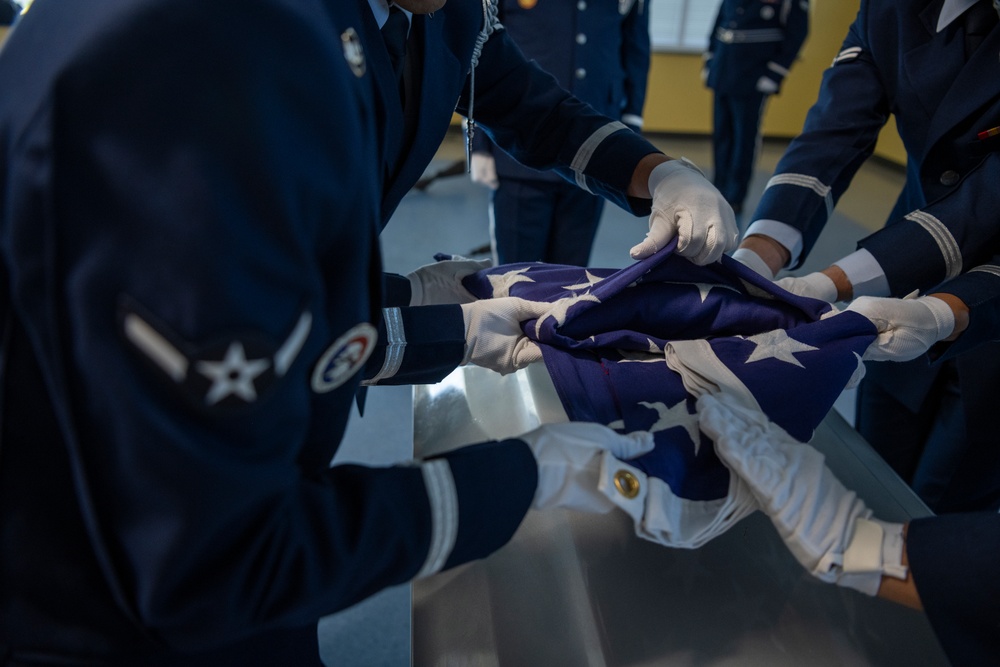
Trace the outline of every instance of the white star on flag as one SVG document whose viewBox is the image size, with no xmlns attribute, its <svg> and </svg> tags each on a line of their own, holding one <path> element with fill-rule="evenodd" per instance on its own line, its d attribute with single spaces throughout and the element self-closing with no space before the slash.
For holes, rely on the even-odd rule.
<svg viewBox="0 0 1000 667">
<path fill-rule="evenodd" d="M 671 282 L 664 282 L 664 284 L 669 284 L 686 285 L 694 287 L 698 289 L 702 303 L 704 303 L 710 291 L 714 288 L 728 289 L 735 292 L 739 293 L 739 290 L 729 285 L 705 283 Z"/>
<path fill-rule="evenodd" d="M 223 361 L 198 361 L 196 365 L 197 371 L 213 382 L 205 398 L 206 404 L 213 405 L 232 394 L 238 396 L 248 403 L 256 400 L 257 394 L 253 380 L 270 367 L 270 361 L 266 359 L 247 360 L 241 341 L 234 341 L 230 344 Z"/>
<path fill-rule="evenodd" d="M 677 427 L 684 428 L 694 445 L 695 452 L 697 456 L 700 446 L 700 432 L 698 427 L 699 419 L 697 414 L 690 414 L 687 409 L 687 401 L 683 399 L 669 409 L 663 402 L 651 402 L 640 401 L 639 405 L 656 411 L 659 415 L 658 419 L 648 430 L 652 433 L 663 431 Z"/>
<path fill-rule="evenodd" d="M 755 343 L 756 347 L 745 363 L 749 363 L 772 358 L 804 368 L 802 364 L 793 356 L 794 353 L 814 351 L 820 349 L 803 343 L 789 337 L 785 330 L 778 329 L 772 331 L 743 338 L 749 341 Z"/>
<path fill-rule="evenodd" d="M 774 295 L 756 286 L 744 279 L 739 279 L 747 293 L 752 296 L 769 300 L 775 300 L 776 298 Z"/>
<path fill-rule="evenodd" d="M 569 291 L 576 291 L 589 288 L 601 281 L 602 278 L 595 276 L 590 271 L 585 271 L 587 282 L 574 285 L 564 286 L 562 289 Z"/>
<path fill-rule="evenodd" d="M 492 274 L 487 276 L 493 291 L 492 297 L 496 298 L 509 296 L 510 287 L 515 284 L 521 282 L 535 282 L 535 280 L 523 274 L 530 270 L 530 266 L 500 274 Z"/>
<path fill-rule="evenodd" d="M 541 326 L 547 319 L 552 318 L 556 320 L 556 327 L 561 326 L 565 321 L 569 308 L 581 301 L 587 301 L 600 303 L 600 299 L 589 293 L 560 299 L 552 303 L 552 308 L 537 320 L 535 333 L 536 337 L 540 337 Z"/>
</svg>

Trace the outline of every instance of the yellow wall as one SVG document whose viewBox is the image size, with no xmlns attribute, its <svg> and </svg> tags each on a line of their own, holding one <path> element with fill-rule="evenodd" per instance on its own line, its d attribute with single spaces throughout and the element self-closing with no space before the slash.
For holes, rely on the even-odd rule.
<svg viewBox="0 0 1000 667">
<path fill-rule="evenodd" d="M 765 136 L 790 138 L 799 133 L 807 112 L 816 99 L 823 71 L 828 67 L 837 53 L 860 4 L 859 0 L 812 0 L 811 5 L 810 34 L 779 94 L 769 102 L 763 127 Z M 644 115 L 644 130 L 655 132 L 709 134 L 711 130 L 711 93 L 703 86 L 700 76 L 702 59 L 700 54 L 680 54 L 654 53 L 652 61 Z M 875 154 L 905 164 L 905 153 L 891 121 L 880 138 Z"/>
</svg>

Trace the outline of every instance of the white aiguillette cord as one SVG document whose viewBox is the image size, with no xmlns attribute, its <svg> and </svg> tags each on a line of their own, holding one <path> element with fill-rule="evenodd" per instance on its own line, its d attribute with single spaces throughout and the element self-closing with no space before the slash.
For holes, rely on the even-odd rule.
<svg viewBox="0 0 1000 667">
<path fill-rule="evenodd" d="M 498 15 L 498 8 L 494 0 L 482 0 L 483 10 L 483 26 L 477 38 L 472 56 L 469 80 L 469 99 L 466 134 L 466 163 L 467 173 L 471 173 L 471 163 L 472 143 L 476 128 L 474 117 L 475 87 L 475 70 L 484 45 L 489 37 L 496 29 L 499 24 Z"/>
</svg>

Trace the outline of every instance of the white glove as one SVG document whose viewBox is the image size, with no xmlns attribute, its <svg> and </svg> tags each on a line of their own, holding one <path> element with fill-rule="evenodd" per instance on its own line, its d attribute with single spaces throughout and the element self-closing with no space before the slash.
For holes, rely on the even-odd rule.
<svg viewBox="0 0 1000 667">
<path fill-rule="evenodd" d="M 471 154 L 470 162 L 471 182 L 482 184 L 492 190 L 496 190 L 499 185 L 495 160 L 491 154 L 486 152 L 478 151 Z"/>
<path fill-rule="evenodd" d="M 491 260 L 473 260 L 458 256 L 422 266 L 406 276 L 410 282 L 411 292 L 410 306 L 434 305 L 460 303 L 469 303 L 476 300 L 475 296 L 466 290 L 462 284 L 462 278 L 492 266 Z"/>
<path fill-rule="evenodd" d="M 655 167 L 650 174 L 648 186 L 653 198 L 648 232 L 644 241 L 633 247 L 630 252 L 632 259 L 640 259 L 650 256 L 667 245 L 674 237 L 678 237 L 677 253 L 697 264 L 702 265 L 717 261 L 722 254 L 736 247 L 738 234 L 734 212 L 719 191 L 706 179 L 698 168 L 688 160 L 682 158 L 663 163 Z"/>
<path fill-rule="evenodd" d="M 820 272 L 813 272 L 801 277 L 786 277 L 776 281 L 776 285 L 795 295 L 814 298 L 831 303 L 837 302 L 838 294 L 837 287 L 831 278 Z"/>
<path fill-rule="evenodd" d="M 871 512 L 855 493 L 845 488 L 825 465 L 823 455 L 809 445 L 796 441 L 759 411 L 746 408 L 730 396 L 705 394 L 698 399 L 700 429 L 714 440 L 716 453 L 731 470 L 746 482 L 762 510 L 767 514 L 793 555 L 814 576 L 823 581 L 856 589 L 870 595 L 876 595 L 883 574 L 904 579 L 907 571 L 902 564 L 902 525 L 887 523 L 871 518 Z"/>
<path fill-rule="evenodd" d="M 901 299 L 865 296 L 856 298 L 846 310 L 857 312 L 872 321 L 880 333 L 863 355 L 864 360 L 881 361 L 905 361 L 917 358 L 928 351 L 933 344 L 951 335 L 955 327 L 954 312 L 943 300 L 927 296 L 911 299 Z"/>
<path fill-rule="evenodd" d="M 761 93 L 768 95 L 776 93 L 779 89 L 779 84 L 772 79 L 766 76 L 761 76 L 756 83 L 756 90 Z"/>
<path fill-rule="evenodd" d="M 552 304 L 527 300 L 515 297 L 489 298 L 461 305 L 465 325 L 466 343 L 465 354 L 462 365 L 471 363 L 504 374 L 510 373 L 542 359 L 541 350 L 536 344 L 525 336 L 521 328 L 521 322 L 539 317 L 551 308 Z"/>
<path fill-rule="evenodd" d="M 518 437 L 529 445 L 535 456 L 538 467 L 538 483 L 532 507 L 536 509 L 559 507 L 598 513 L 609 512 L 617 503 L 611 498 L 617 494 L 627 493 L 635 496 L 646 482 L 645 475 L 619 461 L 631 459 L 651 451 L 654 447 L 653 434 L 640 430 L 624 435 L 597 423 L 572 422 L 545 425 Z M 605 489 L 600 483 L 603 468 L 609 465 L 627 469 L 635 485 L 624 489 L 614 485 Z"/>
<path fill-rule="evenodd" d="M 737 248 L 732 255 L 732 258 L 769 280 L 774 280 L 774 275 L 770 268 L 759 255 L 755 252 L 746 248 Z"/>
</svg>

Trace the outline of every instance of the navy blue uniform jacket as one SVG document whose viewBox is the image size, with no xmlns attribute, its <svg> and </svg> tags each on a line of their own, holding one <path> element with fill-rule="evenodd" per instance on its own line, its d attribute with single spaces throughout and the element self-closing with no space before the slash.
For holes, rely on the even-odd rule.
<svg viewBox="0 0 1000 667">
<path fill-rule="evenodd" d="M 533 497 L 536 471 L 531 451 L 520 441 L 484 444 L 418 464 L 377 469 L 329 465 L 343 433 L 364 362 L 373 346 L 380 301 L 378 166 L 370 61 L 356 36 L 362 31 L 356 6 L 339 0 L 37 0 L 12 32 L 0 59 L 0 253 L 4 270 L 3 311 L 11 323 L 3 386 L 0 492 L 0 659 L 50 664 L 196 665 L 299 665 L 273 633 L 302 627 L 315 643 L 315 620 L 393 584 L 484 555 L 509 539 Z M 238 651 L 260 637 L 259 652 Z"/>
<path fill-rule="evenodd" d="M 647 0 L 590 0 L 584 3 L 573 0 L 541 0 L 530 6 L 524 6 L 517 0 L 500 0 L 499 19 L 523 53 L 556 78 L 561 86 L 602 114 L 625 123 L 635 130 L 640 128 L 645 99 L 650 59 L 649 9 Z M 482 132 L 475 137 L 473 151 L 493 152 L 499 177 L 537 180 L 553 180 L 559 178 L 555 174 L 531 169 L 522 165 L 503 151 L 493 151 L 493 144 Z"/>
<path fill-rule="evenodd" d="M 861 164 L 872 154 L 879 132 L 892 114 L 908 155 L 907 182 L 885 227 L 859 242 L 881 264 L 893 296 L 902 297 L 915 290 L 948 292 L 959 296 L 972 310 L 970 326 L 954 343 L 933 351 L 948 359 L 997 338 L 1000 331 L 1000 187 L 1000 136 L 979 140 L 979 132 L 1000 126 L 1000 87 L 994 84 L 1000 77 L 1000 30 L 994 30 L 965 62 L 963 21 L 957 20 L 940 32 L 935 31 L 943 0 L 864 0 L 834 63 L 825 73 L 817 103 L 810 109 L 802 134 L 793 141 L 779 163 L 753 218 L 777 220 L 800 230 L 804 238 L 800 261 L 807 255 Z M 982 443 L 984 452 L 995 450 L 995 398 L 978 389 L 1000 375 L 1000 362 L 994 345 L 986 351 L 956 358 L 969 441 Z M 927 371 L 925 358 L 906 364 L 870 364 L 868 380 L 880 383 L 912 410 L 917 410 L 933 387 L 936 373 Z M 995 474 L 995 464 L 983 463 L 979 474 Z M 995 503 L 1000 485 L 988 480 Z"/>
<path fill-rule="evenodd" d="M 947 655 L 955 667 L 973 667 L 996 664 L 1000 656 L 1000 578 L 996 569 L 997 555 L 1000 551 L 1000 514 L 984 513 L 947 515 L 916 520 L 910 524 L 907 537 L 907 551 L 912 575 L 926 613 Z"/>
<path fill-rule="evenodd" d="M 482 2 L 449 2 L 434 14 L 413 16 L 407 58 L 414 71 L 409 86 L 407 114 L 403 108 L 385 48 L 367 0 L 354 0 L 365 13 L 364 41 L 376 83 L 377 124 L 384 129 L 382 222 L 387 222 L 405 194 L 412 188 L 433 158 L 449 128 L 454 111 L 467 117 L 471 115 L 496 143 L 522 163 L 537 169 L 555 169 L 562 177 L 639 215 L 649 215 L 651 200 L 626 197 L 633 170 L 643 156 L 660 151 L 621 123 L 594 110 L 559 87 L 554 78 L 526 58 L 493 15 L 485 22 Z M 484 29 L 490 33 L 481 50 L 473 78 L 470 74 L 476 43 Z"/>
</svg>

